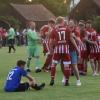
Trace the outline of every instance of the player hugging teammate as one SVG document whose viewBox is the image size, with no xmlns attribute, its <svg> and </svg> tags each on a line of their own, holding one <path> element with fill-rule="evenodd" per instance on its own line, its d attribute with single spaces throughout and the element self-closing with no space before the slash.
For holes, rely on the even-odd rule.
<svg viewBox="0 0 100 100">
<path fill-rule="evenodd" d="M 80 20 L 78 24 L 75 24 L 73 20 L 71 20 L 66 24 L 63 17 L 58 17 L 56 20 L 56 24 L 54 20 L 50 20 L 48 23 L 48 25 L 44 25 L 41 29 L 40 31 L 43 42 L 44 54 L 48 55 L 47 56 L 46 61 L 42 69 L 47 72 L 48 72 L 48 69 L 50 69 L 51 75 L 51 79 L 50 84 L 51 86 L 54 85 L 56 69 L 56 65 L 59 63 L 61 64 L 61 68 L 64 76 L 62 81 L 65 86 L 67 85 L 68 87 L 69 83 L 69 78 L 71 74 L 75 74 L 77 80 L 75 85 L 80 86 L 81 84 L 79 73 L 81 75 L 87 75 L 87 62 L 90 61 L 93 72 L 93 76 L 99 75 L 100 67 L 99 69 L 100 63 L 100 37 L 92 27 L 91 22 L 89 21 L 85 22 L 84 20 Z"/>
<path fill-rule="evenodd" d="M 42 70 L 46 72 L 50 72 L 50 78 L 51 76 L 50 84 L 48 85 L 53 86 L 55 82 L 56 67 L 60 62 L 62 72 L 63 74 L 63 78 L 62 82 L 64 86 L 69 86 L 69 79 L 71 74 L 75 74 L 76 78 L 76 84 L 77 86 L 81 86 L 80 75 L 87 75 L 87 62 L 90 61 L 91 67 L 93 72 L 93 76 L 98 76 L 100 71 L 100 35 L 97 34 L 96 30 L 92 28 L 92 25 L 90 20 L 89 19 L 86 23 L 82 20 L 80 20 L 78 24 L 74 24 L 76 23 L 72 20 L 68 21 L 65 21 L 63 17 L 60 16 L 55 19 L 57 20 L 51 19 L 49 20 L 48 24 L 43 26 L 40 30 L 40 33 L 38 36 L 35 30 L 35 24 L 34 22 L 30 22 L 29 25 L 29 29 L 28 29 L 26 34 L 28 39 L 28 57 L 27 62 L 20 60 L 17 62 L 17 66 L 10 71 L 8 75 L 7 80 L 5 84 L 5 91 L 10 92 L 12 92 L 25 91 L 29 89 L 29 87 L 33 88 L 37 90 L 41 90 L 45 85 L 45 83 L 39 84 L 37 84 L 33 78 L 27 72 L 27 71 L 30 72 L 29 66 L 30 68 L 30 62 L 33 56 L 36 60 L 35 63 L 36 70 L 34 71 L 39 72 L 41 72 L 39 61 L 39 51 L 38 47 L 40 39 L 41 36 L 41 38 L 43 46 L 43 52 L 45 56 L 46 54 L 46 60 L 42 68 Z M 27 79 L 30 81 L 22 84 L 20 83 L 22 75 L 23 77 L 24 75 Z M 25 66 L 26 63 L 28 68 L 26 72 L 26 70 L 24 70 Z"/>
</svg>

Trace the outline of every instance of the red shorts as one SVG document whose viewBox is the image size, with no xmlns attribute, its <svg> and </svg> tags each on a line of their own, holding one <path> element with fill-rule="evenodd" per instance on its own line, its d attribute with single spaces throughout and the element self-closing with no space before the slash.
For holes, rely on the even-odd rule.
<svg viewBox="0 0 100 100">
<path fill-rule="evenodd" d="M 53 61 L 54 63 L 58 63 L 59 61 L 63 61 L 63 64 L 71 64 L 70 55 L 68 54 L 64 54 L 60 53 L 62 54 L 58 53 L 54 53 L 53 56 Z"/>
<path fill-rule="evenodd" d="M 82 51 L 81 54 L 81 58 L 83 59 L 87 59 L 88 57 L 87 51 Z"/>
<path fill-rule="evenodd" d="M 100 52 L 98 53 L 96 53 L 96 60 L 99 61 L 100 61 Z"/>
</svg>

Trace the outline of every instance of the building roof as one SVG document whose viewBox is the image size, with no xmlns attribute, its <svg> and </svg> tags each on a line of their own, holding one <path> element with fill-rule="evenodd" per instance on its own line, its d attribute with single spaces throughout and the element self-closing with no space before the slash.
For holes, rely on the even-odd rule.
<svg viewBox="0 0 100 100">
<path fill-rule="evenodd" d="M 12 3 L 10 4 L 14 9 L 16 11 L 23 17 L 27 20 L 40 21 L 47 21 L 51 18 L 55 18 L 54 14 L 51 12 L 41 4 L 30 5 L 26 4 L 25 5 L 23 4 L 14 4 Z"/>
</svg>

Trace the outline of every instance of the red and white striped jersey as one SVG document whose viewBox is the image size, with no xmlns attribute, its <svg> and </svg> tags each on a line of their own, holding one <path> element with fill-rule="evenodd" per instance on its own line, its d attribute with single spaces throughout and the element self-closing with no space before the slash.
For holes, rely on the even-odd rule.
<svg viewBox="0 0 100 100">
<path fill-rule="evenodd" d="M 43 52 L 46 53 L 50 52 L 49 39 L 42 39 L 43 45 Z"/>
<path fill-rule="evenodd" d="M 89 40 L 95 42 L 97 42 L 97 32 L 92 28 L 88 29 L 86 29 L 86 30 L 88 37 Z M 90 53 L 92 53 L 92 54 L 97 52 L 97 48 L 98 46 L 94 44 L 91 44 L 89 45 L 90 49 Z"/>
<path fill-rule="evenodd" d="M 69 54 L 69 45 L 65 44 L 67 45 L 61 44 L 56 46 L 55 45 L 54 52 L 55 53 L 57 53 L 62 54 L 60 53 L 65 54 Z"/>
<path fill-rule="evenodd" d="M 86 45 L 84 42 L 82 44 L 78 44 L 78 48 L 80 52 L 83 52 L 87 50 Z"/>
<path fill-rule="evenodd" d="M 49 37 L 48 32 L 49 34 L 52 30 L 52 28 L 50 26 L 46 25 L 44 25 L 40 30 L 40 34 L 42 35 L 40 35 L 42 38 L 43 48 L 43 52 L 46 53 L 50 52 L 49 39 Z"/>
<path fill-rule="evenodd" d="M 83 52 L 87 50 L 86 41 L 85 43 L 84 38 L 87 36 L 86 31 L 86 30 L 84 29 L 80 31 L 80 38 L 82 42 L 82 44 L 79 43 L 78 46 L 80 52 Z"/>
<path fill-rule="evenodd" d="M 68 54 L 69 54 L 69 38 L 71 33 L 70 29 L 65 27 L 66 26 L 59 26 L 54 29 L 53 30 L 51 34 L 50 39 L 55 42 L 54 45 L 55 43 L 54 53 L 65 54 L 63 53 Z"/>
</svg>

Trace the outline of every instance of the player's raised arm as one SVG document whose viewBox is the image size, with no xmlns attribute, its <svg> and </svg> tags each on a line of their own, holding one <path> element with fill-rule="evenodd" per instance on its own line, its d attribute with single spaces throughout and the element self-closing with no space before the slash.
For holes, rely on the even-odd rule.
<svg viewBox="0 0 100 100">
<path fill-rule="evenodd" d="M 94 41 L 89 40 L 88 37 L 87 33 L 85 31 L 84 40 L 84 41 L 90 43 L 88 44 L 92 44 L 96 45 L 97 43 Z"/>
<path fill-rule="evenodd" d="M 75 48 L 77 52 L 78 54 L 79 52 L 78 47 L 73 36 L 72 32 L 70 31 L 69 30 L 70 34 L 70 40 L 73 45 Z"/>
</svg>

